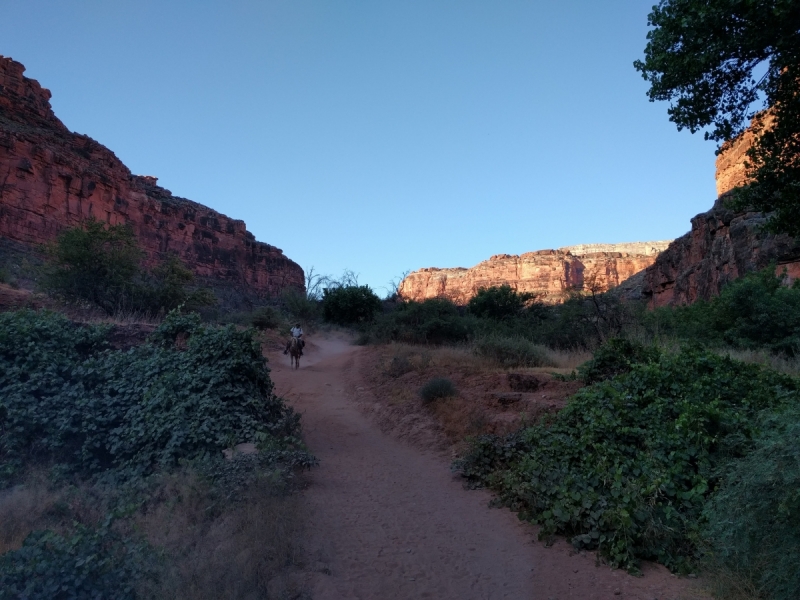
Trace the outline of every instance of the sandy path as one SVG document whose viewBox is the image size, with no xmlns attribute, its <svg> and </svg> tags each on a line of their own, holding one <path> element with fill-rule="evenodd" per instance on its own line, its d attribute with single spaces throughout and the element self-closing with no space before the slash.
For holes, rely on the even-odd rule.
<svg viewBox="0 0 800 600">
<path fill-rule="evenodd" d="M 550 549 L 536 542 L 533 527 L 520 523 L 510 511 L 486 508 L 491 496 L 485 491 L 465 491 L 444 457 L 422 451 L 385 434 L 359 410 L 355 397 L 370 394 L 357 379 L 357 362 L 364 349 L 352 346 L 344 340 L 331 337 L 310 342 L 299 371 L 288 369 L 288 358 L 276 353 L 269 356 L 277 393 L 285 397 L 303 416 L 304 436 L 312 452 L 320 458 L 320 467 L 313 471 L 305 495 L 310 513 L 309 553 L 314 571 L 309 582 L 314 600 L 345 599 L 411 599 L 415 598 L 458 599 L 645 599 L 690 598 L 678 592 L 687 585 L 662 569 L 652 569 L 639 579 L 595 564 L 593 555 L 569 555 L 567 544 L 560 542 Z"/>
</svg>

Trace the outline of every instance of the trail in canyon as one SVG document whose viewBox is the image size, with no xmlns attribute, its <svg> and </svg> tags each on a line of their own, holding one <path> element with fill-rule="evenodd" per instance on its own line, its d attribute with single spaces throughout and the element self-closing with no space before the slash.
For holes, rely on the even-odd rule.
<svg viewBox="0 0 800 600">
<path fill-rule="evenodd" d="M 674 577 L 661 567 L 647 567 L 643 577 L 633 577 L 624 572 L 596 564 L 593 554 L 571 554 L 567 543 L 560 541 L 550 548 L 536 541 L 535 528 L 520 522 L 510 510 L 489 508 L 490 492 L 465 490 L 459 478 L 451 473 L 448 459 L 438 453 L 422 450 L 382 432 L 359 407 L 370 402 L 370 392 L 359 376 L 359 363 L 370 349 L 352 346 L 342 337 L 328 336 L 309 342 L 299 370 L 290 370 L 287 357 L 276 351 L 268 354 L 277 392 L 302 414 L 304 435 L 311 451 L 320 459 L 320 466 L 312 470 L 304 497 L 309 515 L 307 545 L 310 591 L 314 600 L 434 598 L 438 600 L 502 599 L 562 600 L 573 599 L 693 599 L 686 581 Z"/>
</svg>

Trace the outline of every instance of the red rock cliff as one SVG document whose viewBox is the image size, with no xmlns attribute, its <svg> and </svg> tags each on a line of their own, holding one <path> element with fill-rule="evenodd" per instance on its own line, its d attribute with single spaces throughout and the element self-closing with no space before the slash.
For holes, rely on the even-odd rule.
<svg viewBox="0 0 800 600">
<path fill-rule="evenodd" d="M 83 220 L 92 217 L 114 224 L 130 223 L 151 264 L 167 253 L 176 253 L 194 273 L 210 282 L 234 287 L 246 297 L 272 297 L 289 287 L 304 291 L 304 274 L 301 267 L 286 257 L 280 249 L 257 241 L 247 230 L 243 221 L 232 219 L 198 203 L 172 195 L 170 191 L 158 186 L 155 177 L 133 175 L 110 150 L 87 136 L 70 132 L 53 113 L 49 101 L 51 94 L 36 81 L 25 77 L 23 65 L 0 55 L 0 236 L 29 245 L 49 242 L 64 228 L 76 226 Z"/>
<path fill-rule="evenodd" d="M 750 129 L 741 135 L 725 144 L 716 162 L 716 183 L 719 196 L 712 209 L 691 219 L 691 231 L 673 242 L 645 272 L 642 293 L 652 307 L 687 304 L 718 295 L 724 285 L 748 272 L 761 269 L 775 261 L 779 272 L 786 270 L 791 280 L 800 277 L 800 244 L 789 236 L 768 234 L 761 229 L 767 218 L 756 212 L 736 213 L 724 207 L 728 192 L 747 183 L 745 161 L 747 152 L 755 137 Z"/>
<path fill-rule="evenodd" d="M 617 285 L 652 264 L 659 252 L 668 246 L 669 242 L 647 242 L 626 244 L 593 244 L 567 247 L 556 250 L 544 250 L 517 255 L 497 255 L 469 269 L 461 268 L 442 269 L 434 268 L 421 269 L 408 275 L 399 286 L 399 294 L 405 298 L 415 300 L 437 297 L 446 297 L 459 304 L 465 304 L 480 288 L 508 284 L 518 291 L 535 293 L 541 301 L 552 304 L 562 302 L 570 289 L 582 289 L 592 284 L 598 291 L 605 291 Z"/>
</svg>

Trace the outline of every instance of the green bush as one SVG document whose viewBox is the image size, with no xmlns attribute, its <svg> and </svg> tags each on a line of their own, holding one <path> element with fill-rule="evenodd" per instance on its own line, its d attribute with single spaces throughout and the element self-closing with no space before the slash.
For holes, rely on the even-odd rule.
<svg viewBox="0 0 800 600">
<path fill-rule="evenodd" d="M 421 388 L 420 395 L 424 402 L 428 403 L 438 399 L 449 397 L 457 395 L 457 391 L 452 381 L 446 378 L 435 378 L 430 381 Z"/>
<path fill-rule="evenodd" d="M 259 330 L 272 329 L 276 329 L 285 325 L 285 319 L 277 308 L 269 306 L 265 306 L 254 311 L 250 320 L 252 326 Z"/>
<path fill-rule="evenodd" d="M 509 285 L 505 284 L 500 286 L 479 289 L 477 293 L 468 301 L 468 310 L 477 317 L 498 320 L 509 319 L 520 315 L 535 298 L 535 294 L 523 292 L 519 293 Z"/>
<path fill-rule="evenodd" d="M 284 290 L 281 295 L 281 301 L 283 309 L 295 320 L 299 320 L 308 323 L 319 320 L 321 307 L 321 301 L 308 297 L 300 291 L 292 288 Z"/>
<path fill-rule="evenodd" d="M 450 300 L 435 298 L 420 302 L 410 301 L 401 303 L 391 312 L 382 315 L 368 328 L 374 340 L 381 342 L 397 341 L 406 343 L 433 344 L 460 343 L 469 340 L 474 330 L 476 321 L 474 317 L 461 315 L 458 308 Z"/>
<path fill-rule="evenodd" d="M 800 352 L 800 286 L 796 283 L 791 287 L 783 286 L 783 277 L 776 276 L 774 265 L 759 272 L 749 273 L 727 284 L 719 296 L 708 301 L 699 301 L 689 306 L 676 308 L 664 307 L 642 316 L 642 325 L 654 335 L 672 335 L 682 339 L 695 341 L 717 346 L 726 346 L 742 349 L 764 349 L 792 356 Z"/>
<path fill-rule="evenodd" d="M 585 383 L 590 384 L 615 377 L 630 371 L 634 364 L 656 362 L 661 354 L 656 347 L 647 347 L 639 343 L 620 338 L 615 338 L 608 341 L 595 351 L 592 359 L 578 368 L 578 374 Z"/>
<path fill-rule="evenodd" d="M 382 305 L 379 297 L 367 285 L 359 286 L 354 285 L 338 287 L 331 289 L 325 289 L 322 302 L 323 316 L 326 321 L 340 325 L 351 325 L 370 322 L 381 309 Z"/>
<path fill-rule="evenodd" d="M 475 341 L 474 352 L 479 356 L 493 360 L 505 368 L 556 366 L 550 358 L 546 348 L 535 344 L 521 337 L 507 337 L 494 335 L 480 338 Z"/>
<path fill-rule="evenodd" d="M 719 467 L 749 452 L 761 412 L 798 403 L 798 382 L 791 378 L 694 348 L 672 355 L 662 355 L 656 362 L 633 364 L 629 372 L 580 390 L 551 422 L 526 428 L 508 437 L 482 436 L 457 466 L 472 483 L 489 486 L 498 491 L 503 502 L 520 512 L 521 517 L 542 525 L 542 535 L 565 534 L 577 548 L 596 548 L 613 564 L 635 570 L 639 559 L 655 559 L 672 568 L 681 568 L 697 555 L 700 530 L 707 500 L 719 483 Z"/>
<path fill-rule="evenodd" d="M 299 417 L 274 395 L 268 369 L 252 330 L 239 331 L 234 327 L 203 327 L 196 315 L 170 314 L 145 345 L 122 351 L 110 351 L 105 343 L 106 327 L 79 326 L 56 314 L 27 311 L 0 313 L 0 432 L 0 484 L 12 480 L 26 463 L 37 460 L 60 465 L 62 469 L 91 475 L 109 470 L 123 476 L 143 474 L 209 453 L 214 454 L 239 442 L 256 442 L 264 448 L 293 448 L 299 428 Z"/>
<path fill-rule="evenodd" d="M 137 245 L 132 229 L 126 225 L 107 225 L 91 218 L 81 226 L 63 231 L 48 249 L 52 262 L 52 267 L 46 274 L 44 285 L 49 291 L 67 298 L 88 300 L 110 313 L 118 309 L 129 307 L 131 300 L 136 294 L 136 279 L 140 273 L 140 264 L 145 255 Z"/>
<path fill-rule="evenodd" d="M 110 314 L 122 309 L 145 312 L 151 314 L 163 313 L 183 305 L 190 310 L 215 304 L 216 299 L 211 291 L 204 288 L 192 289 L 194 275 L 173 254 L 149 272 L 140 266 L 145 254 L 138 246 L 132 229 L 126 225 L 109 226 L 92 218 L 79 227 L 66 230 L 47 249 L 51 263 L 45 270 L 42 285 L 51 294 L 70 300 L 86 300 Z"/>
<path fill-rule="evenodd" d="M 769 414 L 759 425 L 763 432 L 755 441 L 754 448 L 743 459 L 730 462 L 722 472 L 722 486 L 707 505 L 704 514 L 707 523 L 703 532 L 714 560 L 737 573 L 748 575 L 761 595 L 777 600 L 791 600 L 800 597 L 800 469 L 800 408 L 796 406 L 786 413 Z"/>
<path fill-rule="evenodd" d="M 62 600 L 108 598 L 132 600 L 136 597 L 135 589 L 136 583 L 154 572 L 146 544 L 124 540 L 107 526 L 93 529 L 78 525 L 70 535 L 63 536 L 51 531 L 35 531 L 28 536 L 20 549 L 0 555 L 0 600 L 16 600 L 22 598 L 33 600 Z"/>
</svg>

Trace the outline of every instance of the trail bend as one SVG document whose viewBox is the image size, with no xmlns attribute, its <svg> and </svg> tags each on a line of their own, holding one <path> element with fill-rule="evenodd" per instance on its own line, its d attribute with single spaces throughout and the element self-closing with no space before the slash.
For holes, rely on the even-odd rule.
<svg viewBox="0 0 800 600">
<path fill-rule="evenodd" d="M 465 490 L 460 479 L 451 473 L 446 456 L 422 450 L 382 432 L 359 407 L 371 394 L 359 377 L 359 360 L 369 349 L 353 346 L 344 338 L 328 334 L 308 342 L 299 370 L 289 369 L 288 358 L 276 351 L 268 354 L 277 392 L 302 414 L 303 433 L 310 450 L 320 459 L 320 466 L 312 471 L 303 494 L 309 516 L 307 550 L 310 566 L 308 585 L 314 600 L 362 599 L 515 600 L 619 599 L 658 600 L 692 598 L 685 584 L 660 567 L 649 567 L 640 579 L 596 563 L 593 554 L 573 554 L 563 540 L 548 548 L 536 541 L 535 529 L 505 509 L 489 509 L 490 492 Z"/>
</svg>

